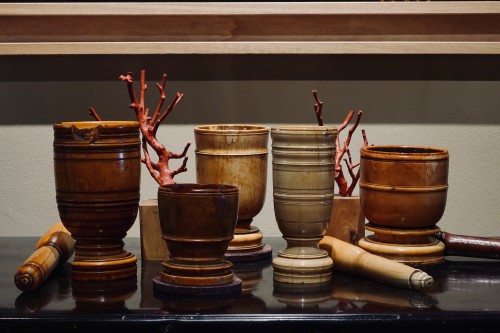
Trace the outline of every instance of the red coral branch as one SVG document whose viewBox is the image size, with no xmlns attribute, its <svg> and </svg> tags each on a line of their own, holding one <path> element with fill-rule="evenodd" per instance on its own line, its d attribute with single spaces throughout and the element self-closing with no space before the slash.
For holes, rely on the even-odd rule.
<svg viewBox="0 0 500 333">
<path fill-rule="evenodd" d="M 312 93 L 316 101 L 316 104 L 314 104 L 314 110 L 316 115 L 317 121 L 319 126 L 323 126 L 322 109 L 324 103 L 318 99 L 318 92 L 317 90 L 313 90 Z"/>
<path fill-rule="evenodd" d="M 100 117 L 96 111 L 93 107 L 90 107 L 89 110 L 89 114 L 97 121 L 102 121 Z"/>
<path fill-rule="evenodd" d="M 359 179 L 360 174 L 358 169 L 356 173 L 354 173 L 354 169 L 358 167 L 360 163 L 353 164 L 349 146 L 353 134 L 359 124 L 363 111 L 358 111 L 356 120 L 349 130 L 346 138 L 341 149 L 336 151 L 335 168 L 335 179 L 339 188 L 339 196 L 351 196 L 354 189 Z M 352 119 L 354 112 L 350 110 L 343 123 L 339 126 L 336 140 L 337 148 L 340 147 L 340 132 L 347 127 Z M 348 184 L 343 171 L 341 163 L 343 157 L 347 152 L 348 158 L 344 160 L 352 180 L 351 184 L 349 186 Z M 368 143 L 366 133 L 363 129 L 362 133 L 365 147 Z"/>
<path fill-rule="evenodd" d="M 161 85 L 160 83 L 156 83 L 157 88 L 158 87 L 160 95 L 159 101 L 152 118 L 150 119 L 150 123 L 152 124 L 156 123 L 157 119 L 159 116 L 165 100 L 166 100 L 165 91 L 166 82 L 167 76 L 166 74 L 163 74 Z"/>
<path fill-rule="evenodd" d="M 349 149 L 347 150 L 348 158 L 349 159 L 344 159 L 345 162 L 350 175 L 352 180 L 351 185 L 350 184 L 346 191 L 348 193 L 352 193 L 359 179 L 360 173 L 360 171 L 358 167 L 358 169 L 356 173 L 354 173 L 354 168 L 355 170 L 358 166 L 359 167 L 360 163 L 353 164 L 351 154 Z"/>
<path fill-rule="evenodd" d="M 349 161 L 348 166 L 349 172 L 351 176 L 352 180 L 351 184 L 348 188 L 346 192 L 348 193 L 348 196 L 351 196 L 353 191 L 359 180 L 360 176 L 360 171 L 359 167 L 355 175 L 354 173 L 354 169 L 358 167 L 361 163 L 352 164 L 352 160 L 349 149 L 347 152 Z M 368 142 L 365 130 L 363 129 L 362 128 L 363 146 L 367 146 Z"/>
<path fill-rule="evenodd" d="M 343 159 L 346 164 L 347 167 L 349 172 L 349 175 L 353 178 L 355 177 L 354 170 L 354 169 L 360 165 L 360 163 L 353 164 L 350 149 L 349 150 L 348 148 L 346 152 L 348 156 L 347 160 L 346 158 Z"/>
<path fill-rule="evenodd" d="M 158 118 L 153 125 L 153 134 L 156 135 L 156 133 L 160 124 L 177 105 L 183 97 L 184 95 L 181 93 L 177 92 L 176 95 L 171 103 L 167 108 Z"/>
<path fill-rule="evenodd" d="M 340 136 L 341 132 L 349 125 L 354 115 L 354 111 L 350 111 L 347 115 L 343 123 L 339 125 L 337 129 L 335 162 L 335 180 L 339 188 L 339 196 L 351 196 L 354 189 L 358 182 L 360 174 L 359 171 L 359 163 L 355 164 L 352 161 L 352 157 L 349 148 L 352 136 L 359 124 L 363 111 L 358 111 L 356 120 L 349 130 L 345 141 L 341 146 Z M 323 126 L 322 111 L 324 103 L 318 98 L 318 91 L 313 89 L 312 93 L 315 99 L 316 103 L 314 107 L 315 112 L 319 126 Z M 342 167 L 342 160 L 344 160 L 349 174 L 352 180 L 351 184 L 349 186 Z M 364 146 L 368 145 L 366 134 L 363 129 L 362 132 L 364 142 Z M 348 157 L 345 160 L 344 156 L 347 152 Z M 358 168 L 357 172 L 354 171 Z"/>
<path fill-rule="evenodd" d="M 127 84 L 128 91 L 131 102 L 130 107 L 135 111 L 142 135 L 142 147 L 144 156 L 141 160 L 146 166 L 152 177 L 161 185 L 174 184 L 174 176 L 187 170 L 186 166 L 188 158 L 186 155 L 191 143 L 187 144 L 181 154 L 176 154 L 169 151 L 157 140 L 156 135 L 159 126 L 166 117 L 177 105 L 182 98 L 183 94 L 177 93 L 172 102 L 163 113 L 161 112 L 165 99 L 165 88 L 167 76 L 164 73 L 161 84 L 157 83 L 160 93 L 159 101 L 152 117 L 148 116 L 149 110 L 145 106 L 145 93 L 147 89 L 145 71 L 143 70 L 140 75 L 140 87 L 139 102 L 137 99 L 133 84 L 133 76 L 130 72 L 125 75 L 121 75 L 119 78 Z M 171 170 L 169 164 L 169 159 L 179 159 L 184 158 L 181 166 L 175 170 Z M 148 149 L 148 145 L 155 151 L 158 157 L 158 162 L 154 163 L 151 159 Z"/>
</svg>

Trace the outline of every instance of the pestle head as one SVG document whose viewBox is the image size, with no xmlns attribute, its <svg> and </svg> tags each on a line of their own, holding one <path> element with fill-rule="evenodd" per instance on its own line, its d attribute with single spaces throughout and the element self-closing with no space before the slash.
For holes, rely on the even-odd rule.
<svg viewBox="0 0 500 333">
<path fill-rule="evenodd" d="M 409 281 L 411 287 L 416 290 L 422 290 L 427 289 L 432 286 L 433 282 L 433 278 L 431 276 L 424 272 L 419 270 L 416 270 L 415 272 L 411 274 Z"/>
</svg>

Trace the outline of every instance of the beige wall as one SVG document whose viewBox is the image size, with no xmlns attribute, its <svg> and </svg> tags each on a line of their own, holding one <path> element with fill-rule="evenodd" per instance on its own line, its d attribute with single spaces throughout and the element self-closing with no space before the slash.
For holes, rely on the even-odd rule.
<svg viewBox="0 0 500 333">
<path fill-rule="evenodd" d="M 202 123 L 256 123 L 270 125 L 293 123 L 314 123 L 312 89 L 318 89 L 325 104 L 325 122 L 338 125 L 349 109 L 362 109 L 365 113 L 360 127 L 366 129 L 370 143 L 430 145 L 450 149 L 450 171 L 447 209 L 439 226 L 448 232 L 485 236 L 500 236 L 498 213 L 500 180 L 498 144 L 500 131 L 500 58 L 495 56 L 200 56 L 115 56 L 23 57 L 0 57 L 0 157 L 0 236 L 38 236 L 58 218 L 55 196 L 52 163 L 52 122 L 90 119 L 87 115 L 87 106 L 94 106 L 104 119 L 133 119 L 125 86 L 116 78 L 130 69 L 136 72 L 147 67 L 149 80 L 148 104 L 155 105 L 157 93 L 153 83 L 166 71 L 169 75 L 168 92 L 170 96 L 178 89 L 186 94 L 179 107 L 160 128 L 160 139 L 170 150 L 181 151 L 187 141 L 193 142 L 193 126 Z M 268 236 L 279 236 L 272 205 L 272 170 L 269 162 L 268 187 L 265 206 L 254 222 Z M 156 185 L 151 177 L 143 170 L 141 195 L 144 199 L 156 197 Z M 177 182 L 195 182 L 195 161 L 193 145 L 189 153 L 188 172 L 177 176 Z M 128 235 L 139 236 L 137 222 Z"/>
</svg>

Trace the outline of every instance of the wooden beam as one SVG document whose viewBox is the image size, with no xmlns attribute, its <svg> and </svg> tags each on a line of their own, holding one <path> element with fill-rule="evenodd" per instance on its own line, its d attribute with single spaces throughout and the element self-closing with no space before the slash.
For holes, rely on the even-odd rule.
<svg viewBox="0 0 500 333">
<path fill-rule="evenodd" d="M 403 3 L 399 2 L 363 3 L 143 3 L 82 3 L 0 4 L 0 55 L 43 54 L 278 54 L 339 54 L 343 53 L 364 54 L 458 54 L 498 54 L 500 47 L 500 2 L 427 2 Z"/>
</svg>

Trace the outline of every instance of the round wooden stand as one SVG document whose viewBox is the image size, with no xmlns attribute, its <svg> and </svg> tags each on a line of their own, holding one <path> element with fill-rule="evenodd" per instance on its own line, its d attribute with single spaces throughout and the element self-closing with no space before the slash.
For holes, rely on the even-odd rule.
<svg viewBox="0 0 500 333">
<path fill-rule="evenodd" d="M 249 222 L 243 223 L 239 221 L 234 233 L 234 237 L 229 244 L 228 249 L 225 254 L 226 259 L 232 262 L 248 262 L 269 259 L 272 255 L 272 250 L 271 246 L 262 243 L 263 235 L 261 231 L 256 227 L 250 226 L 251 220 L 250 218 Z"/>
<path fill-rule="evenodd" d="M 307 246 L 310 244 L 304 244 L 304 246 L 293 246 L 279 251 L 277 256 L 273 260 L 273 269 L 274 267 L 273 277 L 274 281 L 285 283 L 300 284 L 315 284 L 324 283 L 331 280 L 332 275 L 333 261 L 326 251 L 313 246 Z M 286 239 L 291 245 L 290 240 Z"/>
<path fill-rule="evenodd" d="M 228 251 L 233 252 L 253 252 L 262 249 L 264 245 L 262 242 L 263 236 L 262 232 L 258 228 L 254 226 L 250 226 L 252 219 L 243 222 L 239 220 L 235 229 L 234 233 L 234 237 L 229 244 Z"/>
<path fill-rule="evenodd" d="M 368 223 L 365 227 L 366 230 L 373 232 L 373 234 L 363 238 L 358 242 L 358 246 L 371 253 L 406 264 L 413 265 L 423 265 L 438 264 L 444 262 L 444 253 L 445 247 L 443 243 L 431 236 L 440 230 L 437 226 L 428 228 L 414 229 L 395 229 L 378 227 Z"/>
<path fill-rule="evenodd" d="M 98 260 L 94 259 L 87 259 L 76 256 L 72 264 L 72 279 L 80 281 L 103 281 L 125 279 L 136 276 L 137 272 L 137 260 L 136 256 L 126 251 L 125 251 L 117 257 L 109 256 L 104 257 Z"/>
<path fill-rule="evenodd" d="M 235 263 L 240 262 L 248 262 L 264 260 L 268 259 L 272 257 L 272 246 L 262 243 L 262 234 L 257 228 L 256 232 L 246 234 L 235 231 L 234 238 L 231 242 L 225 254 L 225 258 L 230 261 Z M 259 236 L 261 237 L 255 237 L 255 235 Z M 256 229 L 253 226 L 252 229 Z M 255 244 L 259 244 L 256 247 Z"/>
<path fill-rule="evenodd" d="M 228 284 L 233 281 L 233 274 L 231 270 L 232 264 L 231 262 L 224 260 L 216 262 L 201 262 L 197 264 L 188 262 L 181 262 L 173 260 L 169 260 L 162 262 L 163 270 L 161 273 L 161 280 L 166 283 L 181 285 L 198 286 L 212 286 Z"/>
</svg>

